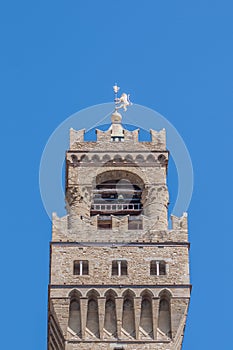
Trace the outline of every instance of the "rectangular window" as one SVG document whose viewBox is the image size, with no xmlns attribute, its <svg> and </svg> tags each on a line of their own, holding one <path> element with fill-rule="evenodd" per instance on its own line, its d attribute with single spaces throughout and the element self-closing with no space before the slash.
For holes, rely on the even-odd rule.
<svg viewBox="0 0 233 350">
<path fill-rule="evenodd" d="M 89 262 L 86 260 L 76 260 L 75 262 L 74 260 L 73 273 L 75 275 L 80 275 L 80 276 L 84 275 L 88 275 L 89 273 Z"/>
<path fill-rule="evenodd" d="M 126 276 L 128 274 L 127 269 L 127 261 L 125 260 L 116 260 L 112 262 L 112 276 Z"/>
<path fill-rule="evenodd" d="M 158 275 L 156 276 L 162 275 L 166 275 L 166 265 L 165 261 L 151 261 L 150 266 L 150 275 Z"/>
</svg>

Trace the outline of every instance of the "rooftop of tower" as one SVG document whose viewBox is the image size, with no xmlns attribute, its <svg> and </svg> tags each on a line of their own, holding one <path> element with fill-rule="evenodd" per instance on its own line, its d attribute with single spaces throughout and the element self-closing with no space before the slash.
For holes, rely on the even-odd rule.
<svg viewBox="0 0 233 350">
<path fill-rule="evenodd" d="M 114 103 L 115 104 L 114 109 L 111 115 L 111 124 L 100 125 L 98 129 L 98 127 L 87 131 L 87 133 L 85 129 L 78 130 L 70 129 L 70 150 L 77 150 L 83 147 L 81 144 L 85 142 L 87 147 L 96 147 L 97 144 L 104 143 L 108 144 L 108 147 L 114 148 L 115 142 L 120 143 L 126 142 L 129 147 L 139 143 L 149 147 L 153 150 L 157 151 L 166 150 L 166 133 L 164 127 L 161 131 L 152 130 L 151 128 L 150 132 L 144 130 L 140 134 L 140 129 L 135 126 L 127 124 L 122 125 L 122 114 L 118 111 L 122 109 L 125 113 L 132 104 L 130 100 L 130 94 L 122 93 L 120 97 L 116 96 L 120 88 L 115 84 L 113 88 L 115 94 Z M 144 133 L 145 139 L 143 140 L 138 136 Z M 92 137 L 88 137 L 90 134 L 90 130 L 92 134 Z M 125 147 L 125 145 L 120 146 L 118 143 L 118 147 Z M 112 147 L 109 143 L 113 143 Z"/>
</svg>

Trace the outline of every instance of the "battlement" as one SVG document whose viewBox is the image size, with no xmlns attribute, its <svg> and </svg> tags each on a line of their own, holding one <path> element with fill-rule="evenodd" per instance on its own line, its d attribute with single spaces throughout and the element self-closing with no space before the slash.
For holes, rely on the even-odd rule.
<svg viewBox="0 0 233 350">
<path fill-rule="evenodd" d="M 70 150 L 78 150 L 89 147 L 92 148 L 97 146 L 97 144 L 104 143 L 108 148 L 110 143 L 113 145 L 109 147 L 115 148 L 117 142 L 117 146 L 124 149 L 129 146 L 136 148 L 143 146 L 148 149 L 155 150 L 166 150 L 166 133 L 165 129 L 159 130 L 161 131 L 150 130 L 150 141 L 139 141 L 139 137 L 140 129 L 136 129 L 132 131 L 125 129 L 121 126 L 121 128 L 118 128 L 118 132 L 112 128 L 112 124 L 107 131 L 103 131 L 99 129 L 96 129 L 96 133 L 97 141 L 85 141 L 85 129 L 78 130 L 70 129 Z M 126 147 L 125 142 L 127 145 Z"/>
<path fill-rule="evenodd" d="M 147 217 L 143 215 L 131 224 L 129 220 L 129 216 L 118 217 L 113 215 L 111 217 L 111 228 L 102 226 L 98 227 L 98 223 L 99 215 L 96 215 L 90 218 L 81 217 L 77 217 L 75 222 L 70 223 L 71 218 L 67 215 L 61 218 L 60 218 L 53 212 L 52 239 L 53 242 L 68 242 L 66 241 L 81 243 L 83 242 L 90 243 L 116 242 L 120 244 L 125 243 L 134 243 L 143 244 L 152 243 L 169 244 L 173 242 L 180 243 L 184 243 L 188 244 L 187 219 L 186 220 L 186 227 L 181 225 L 173 224 L 171 230 L 162 230 L 158 222 L 151 226 L 151 220 Z M 182 220 L 182 218 L 177 218 L 178 220 Z"/>
</svg>

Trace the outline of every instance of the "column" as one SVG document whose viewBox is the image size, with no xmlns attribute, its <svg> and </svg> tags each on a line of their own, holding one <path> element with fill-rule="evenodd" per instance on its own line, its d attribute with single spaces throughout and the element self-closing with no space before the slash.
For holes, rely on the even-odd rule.
<svg viewBox="0 0 233 350">
<path fill-rule="evenodd" d="M 160 299 L 158 298 L 152 298 L 152 309 L 153 325 L 153 334 L 155 341 L 157 338 L 157 332 L 158 322 L 159 306 Z"/>
<path fill-rule="evenodd" d="M 121 335 L 122 321 L 123 304 L 123 297 L 116 297 L 115 299 L 116 309 L 117 325 L 117 335 L 118 339 L 121 339 Z"/>
<path fill-rule="evenodd" d="M 121 276 L 121 261 L 117 261 L 118 267 L 118 276 Z"/>
<path fill-rule="evenodd" d="M 160 261 L 156 261 L 156 275 L 159 276 L 160 275 L 159 262 Z"/>
<path fill-rule="evenodd" d="M 80 276 L 84 275 L 83 274 L 83 261 L 81 261 L 79 262 L 80 266 Z"/>
<path fill-rule="evenodd" d="M 81 319 L 81 325 L 82 335 L 82 339 L 85 339 L 86 326 L 87 316 L 87 310 L 88 298 L 84 297 L 80 297 L 80 303 Z"/>
<path fill-rule="evenodd" d="M 135 323 L 135 337 L 138 341 L 139 337 L 139 327 L 140 323 L 141 309 L 141 297 L 135 297 L 134 300 L 134 307 Z"/>
<path fill-rule="evenodd" d="M 175 333 L 174 330 L 178 328 L 177 322 L 177 315 L 176 304 L 181 304 L 180 301 L 181 300 L 170 298 L 170 302 L 169 300 L 170 306 L 170 312 L 171 328 L 171 338 L 173 338 L 173 333 Z M 180 317 L 180 320 L 182 320 L 182 317 Z"/>
<path fill-rule="evenodd" d="M 98 297 L 98 307 L 99 321 L 99 325 L 100 339 L 103 339 L 103 334 L 104 322 L 105 312 L 105 308 L 106 298 L 104 297 Z"/>
</svg>

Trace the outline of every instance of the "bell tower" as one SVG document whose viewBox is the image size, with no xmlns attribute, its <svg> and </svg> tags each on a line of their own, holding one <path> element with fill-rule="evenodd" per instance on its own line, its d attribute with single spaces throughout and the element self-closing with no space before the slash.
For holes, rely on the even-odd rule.
<svg viewBox="0 0 233 350">
<path fill-rule="evenodd" d="M 96 129 L 97 141 L 84 141 L 85 130 L 70 130 L 70 147 L 66 154 L 66 200 L 67 216 L 60 218 L 53 214 L 52 239 L 50 246 L 50 267 L 48 329 L 48 350 L 181 350 L 190 296 L 189 261 L 189 248 L 186 213 L 181 217 L 172 216 L 172 228 L 168 229 L 167 211 L 169 198 L 166 178 L 169 154 L 166 148 L 166 135 L 164 129 L 160 131 L 150 130 L 150 141 L 144 142 L 139 141 L 139 129 L 131 131 L 123 127 L 119 109 L 128 107 L 131 103 L 125 93 L 119 98 L 115 97 L 116 108 L 111 117 L 111 124 L 107 132 Z"/>
</svg>

